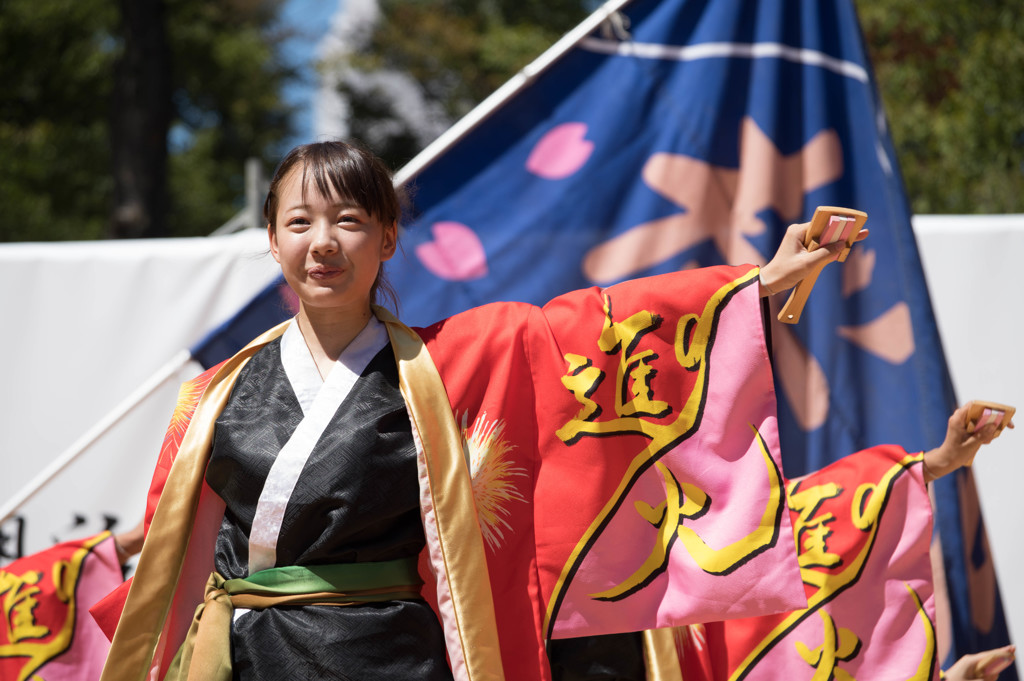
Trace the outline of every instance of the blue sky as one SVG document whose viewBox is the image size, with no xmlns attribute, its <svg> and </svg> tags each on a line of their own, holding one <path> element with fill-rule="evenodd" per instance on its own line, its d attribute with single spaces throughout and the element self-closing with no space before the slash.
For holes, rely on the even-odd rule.
<svg viewBox="0 0 1024 681">
<path fill-rule="evenodd" d="M 316 74 L 314 63 L 316 48 L 329 28 L 331 17 L 339 11 L 345 0 L 288 0 L 283 7 L 283 23 L 296 33 L 285 45 L 284 53 L 287 59 L 300 68 L 301 80 L 285 88 L 284 95 L 298 106 L 294 120 L 295 136 L 287 142 L 289 146 L 310 141 L 314 136 L 312 102 L 316 89 Z"/>
</svg>

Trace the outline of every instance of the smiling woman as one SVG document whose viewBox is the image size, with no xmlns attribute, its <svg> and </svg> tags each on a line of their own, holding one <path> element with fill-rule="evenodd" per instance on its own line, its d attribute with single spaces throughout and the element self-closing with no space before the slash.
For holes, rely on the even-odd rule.
<svg viewBox="0 0 1024 681">
<path fill-rule="evenodd" d="M 282 161 L 272 181 L 265 207 L 271 253 L 281 266 L 284 277 L 299 298 L 300 306 L 297 322 L 322 376 L 326 376 L 331 365 L 371 318 L 371 307 L 385 283 L 382 264 L 394 255 L 397 244 L 398 203 L 394 192 L 380 192 L 379 187 L 390 185 L 389 174 L 380 161 L 367 152 L 351 145 L 326 142 L 319 145 L 297 147 Z M 315 332 L 316 328 L 332 330 L 329 335 Z"/>
<path fill-rule="evenodd" d="M 409 329 L 375 302 L 389 293 L 382 269 L 396 249 L 399 202 L 388 171 L 373 154 L 339 141 L 296 147 L 278 167 L 264 206 L 271 251 L 301 303 L 295 319 L 266 332 L 235 356 L 189 383 L 181 394 L 176 427 L 161 452 L 147 510 L 147 537 L 132 586 L 105 606 L 119 618 L 103 680 L 138 679 L 150 668 L 158 679 L 548 679 L 547 638 L 631 631 L 791 609 L 803 599 L 786 516 L 779 512 L 778 447 L 771 376 L 762 324 L 762 296 L 789 286 L 834 253 L 802 247 L 803 226 L 794 226 L 768 266 L 707 268 L 564 294 L 543 308 L 505 302 L 471 310 L 422 329 Z M 683 519 L 633 510 L 663 508 L 666 480 L 714 502 L 688 517 L 692 542 L 663 541 Z M 700 565 L 668 558 L 692 543 L 730 547 L 703 552 Z M 593 598 L 620 585 L 613 598 Z M 653 547 L 663 561 L 645 561 Z"/>
</svg>

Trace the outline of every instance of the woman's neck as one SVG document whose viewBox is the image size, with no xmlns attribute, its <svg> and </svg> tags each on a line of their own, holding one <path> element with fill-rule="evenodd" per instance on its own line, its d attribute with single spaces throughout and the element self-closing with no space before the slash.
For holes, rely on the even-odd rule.
<svg viewBox="0 0 1024 681">
<path fill-rule="evenodd" d="M 309 309 L 303 306 L 296 317 L 299 329 L 322 377 L 326 378 L 330 368 L 346 348 L 366 326 L 372 315 L 369 307 L 354 314 L 344 314 L 334 310 Z"/>
</svg>

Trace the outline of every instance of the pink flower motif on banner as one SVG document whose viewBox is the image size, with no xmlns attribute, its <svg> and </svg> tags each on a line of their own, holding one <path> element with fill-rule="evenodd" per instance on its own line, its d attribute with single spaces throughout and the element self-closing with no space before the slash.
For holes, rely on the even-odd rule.
<svg viewBox="0 0 1024 681">
<path fill-rule="evenodd" d="M 566 178 L 578 171 L 586 162 L 593 151 L 594 143 L 585 139 L 587 124 L 575 122 L 559 125 L 547 132 L 535 146 L 526 162 L 526 169 L 533 174 L 545 179 L 553 180 Z"/>
<path fill-rule="evenodd" d="M 452 221 L 444 221 L 432 224 L 431 231 L 434 239 L 414 247 L 416 256 L 431 273 L 440 278 L 451 281 L 462 281 L 482 278 L 488 274 L 486 253 L 479 238 L 473 230 L 464 224 Z"/>
</svg>

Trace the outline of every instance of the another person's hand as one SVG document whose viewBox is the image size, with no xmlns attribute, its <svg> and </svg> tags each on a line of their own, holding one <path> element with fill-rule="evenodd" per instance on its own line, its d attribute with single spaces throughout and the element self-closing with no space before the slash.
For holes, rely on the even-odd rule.
<svg viewBox="0 0 1024 681">
<path fill-rule="evenodd" d="M 944 672 L 943 679 L 947 681 L 996 681 L 1000 672 L 1009 667 L 1015 659 L 1015 646 L 1009 645 L 1000 648 L 979 653 L 965 655 Z"/>
<path fill-rule="evenodd" d="M 124 565 L 130 557 L 141 552 L 144 540 L 144 521 L 140 521 L 136 526 L 131 529 L 124 532 L 114 534 L 113 537 L 118 558 L 121 565 Z"/>
<path fill-rule="evenodd" d="M 803 242 L 810 222 L 790 225 L 786 232 L 774 257 L 760 271 L 762 297 L 779 293 L 792 288 L 816 268 L 828 262 L 836 259 L 845 247 L 845 241 L 836 241 L 809 252 Z M 856 238 L 856 242 L 865 239 L 869 233 L 867 229 L 861 229 Z"/>
<path fill-rule="evenodd" d="M 940 447 L 924 452 L 924 464 L 925 482 L 930 482 L 966 465 L 970 465 L 981 446 L 989 443 L 995 438 L 997 430 L 996 424 L 990 423 L 971 433 L 967 432 L 966 427 L 968 408 L 966 404 L 955 410 L 948 420 L 946 437 Z M 1012 420 L 1007 427 L 1014 428 Z"/>
</svg>

